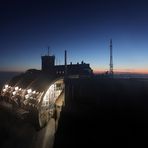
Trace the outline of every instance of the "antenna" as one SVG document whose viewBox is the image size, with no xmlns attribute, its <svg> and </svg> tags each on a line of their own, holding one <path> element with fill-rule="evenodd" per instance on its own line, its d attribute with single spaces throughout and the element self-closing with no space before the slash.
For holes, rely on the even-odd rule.
<svg viewBox="0 0 148 148">
<path fill-rule="evenodd" d="M 110 74 L 113 75 L 113 56 L 112 53 L 113 55 L 112 46 L 112 39 L 110 39 Z"/>
</svg>

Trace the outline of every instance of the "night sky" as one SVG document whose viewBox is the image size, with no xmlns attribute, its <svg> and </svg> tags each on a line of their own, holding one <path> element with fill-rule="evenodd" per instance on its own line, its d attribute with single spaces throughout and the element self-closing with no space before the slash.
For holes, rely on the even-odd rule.
<svg viewBox="0 0 148 148">
<path fill-rule="evenodd" d="M 41 1 L 25 0 L 1 0 L 0 5 L 0 71 L 24 71 L 30 68 L 41 69 L 41 60 L 40 56 L 46 54 L 48 46 L 50 46 L 50 53 L 56 55 L 56 64 L 64 64 L 64 50 L 68 50 L 68 63 L 72 62 L 75 63 L 83 61 L 90 64 L 94 71 L 105 71 L 109 69 L 109 41 L 112 37 L 113 43 L 113 59 L 115 71 L 126 72 L 143 72 L 148 73 L 148 4 L 147 0 L 50 0 L 46 1 L 42 0 Z"/>
</svg>

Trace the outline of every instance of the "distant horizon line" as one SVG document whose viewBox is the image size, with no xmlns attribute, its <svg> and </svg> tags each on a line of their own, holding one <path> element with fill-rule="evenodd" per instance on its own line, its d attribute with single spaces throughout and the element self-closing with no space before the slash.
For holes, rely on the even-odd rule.
<svg viewBox="0 0 148 148">
<path fill-rule="evenodd" d="M 143 74 L 147 75 L 148 74 L 148 70 L 141 69 L 137 70 L 139 69 L 128 70 L 130 69 L 121 69 L 117 70 L 118 69 L 114 70 L 114 74 L 139 74 L 143 75 Z M 101 70 L 96 69 L 96 71 L 94 68 L 94 74 L 105 74 L 107 71 L 109 74 L 109 70 L 103 69 L 99 69 Z"/>
<path fill-rule="evenodd" d="M 148 75 L 148 72 L 139 72 L 141 71 L 137 72 L 139 71 L 134 72 L 130 71 L 131 72 L 127 71 L 114 71 L 114 74 L 132 74 L 130 75 L 134 74 L 132 75 L 137 74 L 144 75 Z M 29 70 L 28 68 L 27 70 L 19 71 L 13 71 L 9 70 L 11 71 L 4 70 L 0 70 L 0 73 L 24 73 L 28 70 Z M 106 71 L 100 70 L 102 71 L 94 70 L 93 69 L 93 73 L 96 74 L 106 74 L 104 73 L 108 72 L 110 71 Z M 30 69 L 34 69 L 35 68 L 30 68 Z M 35 69 L 38 70 L 42 70 L 40 69 Z"/>
</svg>

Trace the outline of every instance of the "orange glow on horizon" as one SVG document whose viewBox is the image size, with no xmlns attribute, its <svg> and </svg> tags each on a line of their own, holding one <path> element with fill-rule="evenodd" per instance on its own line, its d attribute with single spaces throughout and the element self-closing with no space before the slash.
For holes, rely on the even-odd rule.
<svg viewBox="0 0 148 148">
<path fill-rule="evenodd" d="M 116 69 L 115 68 L 114 73 L 118 74 L 122 74 L 124 73 L 127 74 L 125 73 L 138 74 L 148 74 L 148 69 Z M 101 74 L 107 72 L 105 71 L 109 71 L 110 70 L 103 69 L 94 69 L 94 73 L 97 74 Z"/>
<path fill-rule="evenodd" d="M 128 68 L 130 69 L 126 68 L 117 68 L 119 69 L 114 69 L 114 73 L 119 74 L 125 74 L 123 73 L 127 74 L 131 74 L 129 73 L 134 74 L 148 74 L 148 69 L 141 68 L 137 69 L 139 68 L 135 69 L 137 68 Z M 9 70 L 5 68 L 6 69 L 2 68 L 4 69 L 0 69 L 0 72 L 24 72 L 29 69 L 28 67 L 24 68 L 19 68 L 21 67 L 17 68 L 9 68 Z M 108 71 L 109 71 L 109 67 L 108 69 L 103 67 L 102 68 L 98 68 L 94 67 L 92 68 L 94 73 L 97 74 L 102 74 Z"/>
</svg>

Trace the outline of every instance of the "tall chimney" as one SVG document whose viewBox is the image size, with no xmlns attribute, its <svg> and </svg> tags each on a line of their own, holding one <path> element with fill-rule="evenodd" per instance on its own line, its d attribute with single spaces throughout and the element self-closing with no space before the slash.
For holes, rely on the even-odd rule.
<svg viewBox="0 0 148 148">
<path fill-rule="evenodd" d="M 67 66 L 67 51 L 65 49 L 65 66 Z"/>
</svg>

